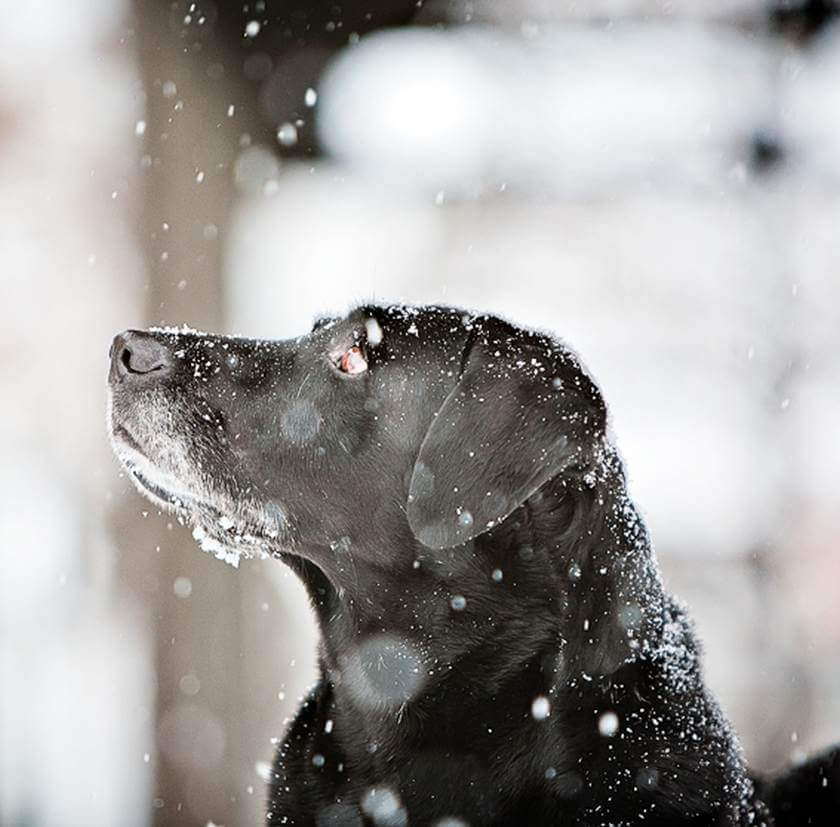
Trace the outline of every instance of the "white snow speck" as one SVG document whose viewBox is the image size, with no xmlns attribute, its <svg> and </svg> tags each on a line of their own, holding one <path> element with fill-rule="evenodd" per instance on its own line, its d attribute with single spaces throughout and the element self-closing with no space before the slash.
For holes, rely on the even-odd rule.
<svg viewBox="0 0 840 827">
<path fill-rule="evenodd" d="M 540 721 L 544 720 L 550 715 L 550 704 L 549 700 L 546 696 L 540 695 L 535 698 L 531 706 L 531 714 L 535 721 Z"/>
<path fill-rule="evenodd" d="M 407 825 L 407 815 L 396 793 L 387 787 L 372 787 L 367 790 L 361 800 L 361 808 L 364 813 L 373 820 L 374 824 L 381 825 Z"/>
<path fill-rule="evenodd" d="M 175 578 L 173 585 L 173 590 L 176 596 L 180 598 L 186 598 L 190 596 L 192 592 L 192 584 L 190 578 L 185 576 L 180 576 Z"/>
<path fill-rule="evenodd" d="M 618 732 L 619 724 L 619 719 L 616 713 L 612 711 L 607 711 L 600 716 L 598 722 L 598 728 L 601 735 L 607 737 L 612 737 Z"/>
<path fill-rule="evenodd" d="M 259 21 L 255 20 L 251 20 L 246 24 L 245 29 L 245 36 L 251 38 L 255 38 L 259 33 L 261 29 L 261 25 Z"/>
<path fill-rule="evenodd" d="M 311 87 L 306 89 L 304 97 L 304 101 L 307 107 L 314 107 L 317 102 L 317 93 L 315 89 Z"/>
<path fill-rule="evenodd" d="M 297 128 L 292 122 L 285 122 L 278 127 L 276 135 L 278 142 L 285 147 L 290 147 L 295 145 L 298 140 L 298 133 Z"/>
<path fill-rule="evenodd" d="M 146 120 L 138 120 L 135 125 L 135 135 L 139 137 L 145 134 L 146 128 Z"/>
<path fill-rule="evenodd" d="M 383 332 L 377 320 L 373 318 L 368 318 L 365 323 L 367 340 L 370 345 L 374 347 L 380 344 L 383 338 Z"/>
</svg>

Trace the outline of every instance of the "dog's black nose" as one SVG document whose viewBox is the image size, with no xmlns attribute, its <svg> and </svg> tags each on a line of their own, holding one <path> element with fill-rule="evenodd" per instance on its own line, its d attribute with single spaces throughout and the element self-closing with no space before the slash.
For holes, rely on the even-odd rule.
<svg viewBox="0 0 840 827">
<path fill-rule="evenodd" d="M 168 348 L 151 334 L 141 331 L 129 330 L 116 336 L 112 343 L 110 352 L 111 364 L 109 377 L 111 382 L 143 378 L 153 376 L 160 379 L 170 371 L 172 364 L 172 356 Z"/>
</svg>

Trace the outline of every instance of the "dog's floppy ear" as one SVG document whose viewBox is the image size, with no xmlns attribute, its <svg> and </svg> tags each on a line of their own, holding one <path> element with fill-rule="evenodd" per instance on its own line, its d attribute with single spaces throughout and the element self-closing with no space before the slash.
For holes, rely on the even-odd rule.
<svg viewBox="0 0 840 827">
<path fill-rule="evenodd" d="M 421 445 L 409 487 L 407 514 L 413 533 L 427 548 L 442 549 L 463 544 L 498 524 L 549 480 L 567 467 L 585 461 L 605 430 L 606 411 L 599 391 L 572 353 L 550 337 L 518 329 L 494 317 L 477 318 L 461 376 L 437 413 Z"/>
</svg>

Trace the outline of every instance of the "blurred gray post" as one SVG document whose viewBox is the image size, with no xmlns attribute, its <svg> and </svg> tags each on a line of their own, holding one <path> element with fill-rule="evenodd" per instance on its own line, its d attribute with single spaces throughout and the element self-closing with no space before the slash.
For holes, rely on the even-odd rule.
<svg viewBox="0 0 840 827">
<path fill-rule="evenodd" d="M 141 233 L 149 271 L 147 314 L 149 324 L 187 324 L 200 329 L 221 330 L 223 311 L 220 232 L 232 201 L 231 164 L 239 141 L 231 119 L 226 117 L 225 82 L 221 77 L 210 83 L 197 72 L 206 62 L 193 60 L 191 52 L 213 49 L 209 40 L 185 35 L 174 15 L 184 16 L 188 6 L 141 1 L 136 3 L 140 65 L 146 97 L 145 153 L 140 164 L 144 170 L 145 198 Z M 240 579 L 230 568 L 199 552 L 189 530 L 162 517 L 148 522 L 152 546 L 160 546 L 153 575 L 156 585 L 157 738 L 159 749 L 153 823 L 174 826 L 238 823 L 237 810 L 240 733 L 231 728 L 238 725 L 242 683 L 235 664 L 240 663 Z"/>
</svg>

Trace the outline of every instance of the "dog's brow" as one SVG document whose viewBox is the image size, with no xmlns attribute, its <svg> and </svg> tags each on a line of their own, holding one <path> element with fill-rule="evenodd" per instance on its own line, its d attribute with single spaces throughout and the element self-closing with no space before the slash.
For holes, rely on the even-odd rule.
<svg viewBox="0 0 840 827">
<path fill-rule="evenodd" d="M 340 317 L 332 316 L 321 316 L 316 318 L 313 324 L 311 332 L 316 332 L 322 329 L 328 328 L 334 325 L 340 321 Z"/>
</svg>

